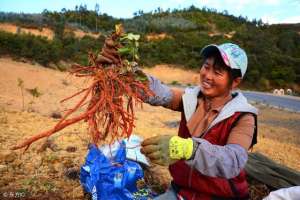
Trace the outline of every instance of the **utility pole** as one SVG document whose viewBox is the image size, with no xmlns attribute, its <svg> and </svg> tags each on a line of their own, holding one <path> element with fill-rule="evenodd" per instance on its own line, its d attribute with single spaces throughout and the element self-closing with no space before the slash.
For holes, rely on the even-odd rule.
<svg viewBox="0 0 300 200">
<path fill-rule="evenodd" d="M 95 6 L 96 20 L 96 33 L 98 33 L 98 24 L 97 26 L 98 17 L 99 9 L 100 7 L 98 3 L 97 2 Z"/>
</svg>

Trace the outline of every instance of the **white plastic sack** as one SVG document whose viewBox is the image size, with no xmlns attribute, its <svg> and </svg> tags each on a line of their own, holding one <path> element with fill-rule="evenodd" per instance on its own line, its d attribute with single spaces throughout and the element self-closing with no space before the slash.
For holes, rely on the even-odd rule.
<svg viewBox="0 0 300 200">
<path fill-rule="evenodd" d="M 143 140 L 141 137 L 133 134 L 128 138 L 130 139 L 124 139 L 124 141 L 126 145 L 126 158 L 137 162 L 142 163 L 148 166 L 150 165 L 146 157 L 140 152 L 141 146 L 140 146 Z M 104 145 L 99 148 L 103 153 L 106 157 L 110 158 L 115 156 L 116 152 L 119 148 L 120 144 L 120 142 L 116 141 L 116 142 L 110 145 Z"/>
<path fill-rule="evenodd" d="M 262 200 L 300 200 L 300 186 L 294 186 L 296 187 L 292 187 L 280 189 L 272 192 L 266 197 Z"/>
</svg>

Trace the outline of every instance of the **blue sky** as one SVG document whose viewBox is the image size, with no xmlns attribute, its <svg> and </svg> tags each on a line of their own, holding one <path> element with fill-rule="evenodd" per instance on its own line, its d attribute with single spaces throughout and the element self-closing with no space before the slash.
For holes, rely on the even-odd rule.
<svg viewBox="0 0 300 200">
<path fill-rule="evenodd" d="M 257 19 L 261 19 L 266 23 L 272 24 L 273 23 L 300 23 L 300 0 L 159 0 L 92 0 L 0 0 L 0 11 L 13 12 L 36 13 L 42 12 L 44 9 L 60 11 L 63 8 L 70 9 L 74 9 L 75 5 L 86 4 L 89 9 L 94 9 L 96 2 L 100 5 L 100 13 L 106 13 L 115 17 L 130 18 L 135 11 L 142 10 L 146 12 L 156 9 L 158 6 L 164 9 L 171 8 L 183 8 L 192 5 L 200 8 L 204 6 L 211 8 L 215 8 L 219 11 L 227 10 L 231 14 L 238 16 L 241 15 L 246 16 L 250 19 L 256 18 Z"/>
</svg>

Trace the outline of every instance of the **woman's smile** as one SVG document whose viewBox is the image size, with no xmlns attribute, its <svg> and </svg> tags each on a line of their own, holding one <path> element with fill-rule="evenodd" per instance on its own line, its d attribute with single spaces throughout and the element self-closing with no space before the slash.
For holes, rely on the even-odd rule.
<svg viewBox="0 0 300 200">
<path fill-rule="evenodd" d="M 205 89 L 211 89 L 213 86 L 211 82 L 204 80 L 202 82 L 202 88 Z"/>
</svg>

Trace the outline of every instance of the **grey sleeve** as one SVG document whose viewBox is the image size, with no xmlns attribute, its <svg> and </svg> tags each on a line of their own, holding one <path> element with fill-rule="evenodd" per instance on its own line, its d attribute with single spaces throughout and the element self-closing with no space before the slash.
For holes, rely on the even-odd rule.
<svg viewBox="0 0 300 200">
<path fill-rule="evenodd" d="M 236 177 L 245 166 L 248 158 L 248 154 L 246 150 L 241 146 L 237 144 L 228 144 L 224 146 L 214 145 L 210 143 L 206 140 L 199 138 L 193 138 L 194 144 L 194 152 L 191 160 L 187 160 L 186 163 L 190 166 L 196 169 L 204 175 L 215 177 L 220 177 L 228 179 Z"/>
<path fill-rule="evenodd" d="M 155 106 L 166 106 L 171 102 L 173 95 L 169 86 L 162 84 L 161 81 L 154 77 L 149 75 L 147 75 L 149 82 L 150 89 L 154 92 L 155 95 L 145 100 L 145 102 Z"/>
</svg>

